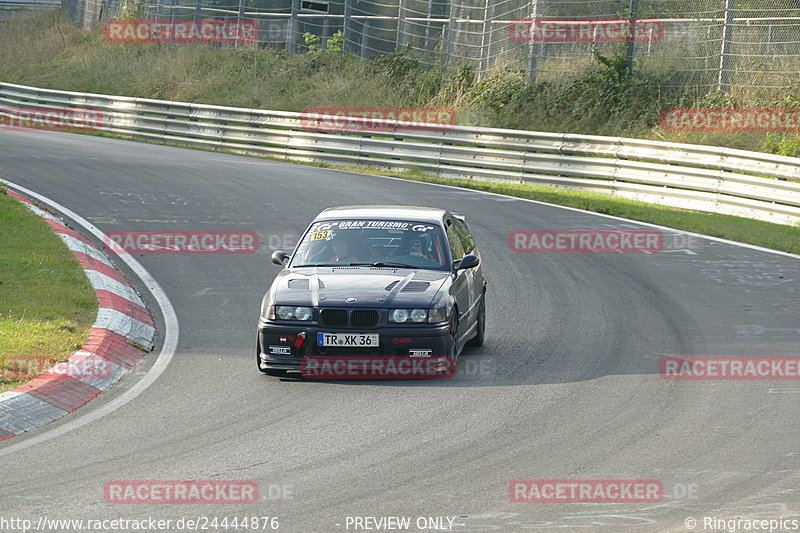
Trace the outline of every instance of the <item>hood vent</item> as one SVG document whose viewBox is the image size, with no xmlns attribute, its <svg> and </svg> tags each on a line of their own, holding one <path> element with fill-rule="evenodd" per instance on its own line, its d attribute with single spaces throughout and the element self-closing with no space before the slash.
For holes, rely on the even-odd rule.
<svg viewBox="0 0 800 533">
<path fill-rule="evenodd" d="M 288 289 L 302 289 L 309 290 L 309 279 L 292 279 L 288 281 Z"/>
<path fill-rule="evenodd" d="M 401 290 L 401 292 L 425 292 L 431 284 L 426 281 L 416 281 L 412 280 L 407 283 Z M 395 280 L 385 287 L 385 290 L 390 291 L 394 289 L 402 280 Z"/>
<path fill-rule="evenodd" d="M 425 292 L 430 285 L 430 283 L 426 281 L 409 281 L 405 287 L 400 292 Z"/>
</svg>

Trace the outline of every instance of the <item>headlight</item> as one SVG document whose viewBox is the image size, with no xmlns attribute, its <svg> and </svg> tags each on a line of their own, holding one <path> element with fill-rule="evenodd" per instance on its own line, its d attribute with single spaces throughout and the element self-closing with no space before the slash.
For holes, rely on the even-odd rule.
<svg viewBox="0 0 800 533">
<path fill-rule="evenodd" d="M 281 306 L 272 306 L 268 318 L 273 320 L 276 318 L 283 320 L 294 320 L 305 321 L 310 320 L 312 313 L 312 309 L 309 307 Z"/>
<path fill-rule="evenodd" d="M 427 318 L 427 311 L 423 309 L 415 309 L 411 311 L 411 321 L 418 323 L 425 322 Z"/>
<path fill-rule="evenodd" d="M 426 321 L 428 314 L 427 310 L 423 309 L 415 309 L 411 310 L 403 309 L 394 309 L 389 312 L 389 322 L 403 323 L 408 321 L 416 323 L 421 323 Z"/>
<path fill-rule="evenodd" d="M 447 321 L 447 306 L 441 306 L 443 307 L 429 309 L 428 318 L 428 323 L 436 323 L 443 322 Z"/>
<path fill-rule="evenodd" d="M 395 309 L 390 312 L 389 316 L 389 320 L 393 322 L 397 322 L 401 323 L 406 321 L 408 318 L 408 311 L 404 309 Z"/>
</svg>

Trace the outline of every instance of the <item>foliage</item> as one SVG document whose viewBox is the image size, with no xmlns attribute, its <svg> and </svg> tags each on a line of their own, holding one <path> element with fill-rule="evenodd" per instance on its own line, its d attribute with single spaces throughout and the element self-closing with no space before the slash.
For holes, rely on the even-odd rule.
<svg viewBox="0 0 800 533">
<path fill-rule="evenodd" d="M 117 19 L 128 20 L 141 19 L 144 15 L 144 7 L 141 1 L 133 0 L 123 0 L 120 6 L 120 11 Z"/>
<path fill-rule="evenodd" d="M 305 44 L 307 46 L 309 54 L 316 54 L 320 52 L 320 38 L 309 32 L 307 32 L 303 35 Z"/>
<path fill-rule="evenodd" d="M 402 48 L 379 57 L 372 62 L 373 72 L 386 74 L 392 79 L 398 81 L 408 78 L 415 74 L 419 69 L 419 62 L 413 55 L 410 44 Z"/>
<path fill-rule="evenodd" d="M 326 42 L 326 52 L 341 52 L 343 49 L 343 31 L 339 30 L 332 35 Z"/>
</svg>

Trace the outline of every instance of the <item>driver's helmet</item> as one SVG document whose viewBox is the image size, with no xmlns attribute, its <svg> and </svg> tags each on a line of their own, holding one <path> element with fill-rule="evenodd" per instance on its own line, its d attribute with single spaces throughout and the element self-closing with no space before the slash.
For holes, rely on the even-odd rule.
<svg viewBox="0 0 800 533">
<path fill-rule="evenodd" d="M 401 253 L 408 255 L 424 257 L 428 257 L 430 253 L 430 237 L 424 233 L 412 232 L 408 232 L 402 238 L 400 247 Z"/>
</svg>

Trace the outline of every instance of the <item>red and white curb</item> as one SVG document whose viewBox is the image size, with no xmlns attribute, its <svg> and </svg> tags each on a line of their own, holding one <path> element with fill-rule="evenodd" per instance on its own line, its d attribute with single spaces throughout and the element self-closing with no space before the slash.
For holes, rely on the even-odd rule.
<svg viewBox="0 0 800 533">
<path fill-rule="evenodd" d="M 144 303 L 124 277 L 112 264 L 106 255 L 85 238 L 65 226 L 59 219 L 34 205 L 24 197 L 7 190 L 6 194 L 20 201 L 44 219 L 65 243 L 82 265 L 98 298 L 98 314 L 87 342 L 65 362 L 60 363 L 31 381 L 13 390 L 0 394 L 0 441 L 42 426 L 75 410 L 115 383 L 143 357 L 145 352 L 154 349 L 155 324 Z M 88 360 L 101 372 L 75 372 L 74 368 L 85 368 Z"/>
</svg>

